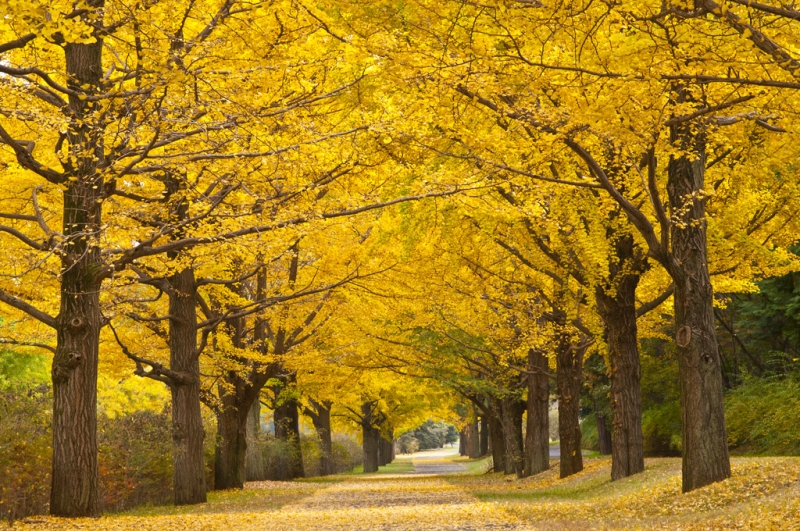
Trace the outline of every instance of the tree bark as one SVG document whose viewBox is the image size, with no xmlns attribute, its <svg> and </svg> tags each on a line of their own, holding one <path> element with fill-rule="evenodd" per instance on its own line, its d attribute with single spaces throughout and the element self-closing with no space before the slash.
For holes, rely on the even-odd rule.
<svg viewBox="0 0 800 531">
<path fill-rule="evenodd" d="M 247 425 L 247 444 L 245 460 L 245 479 L 248 481 L 262 481 L 266 479 L 266 472 L 263 457 L 262 450 L 260 446 L 262 437 L 261 424 L 261 403 L 259 399 L 253 401 L 248 414 Z"/>
<path fill-rule="evenodd" d="M 611 439 L 612 469 L 612 481 L 644 471 L 641 388 L 635 301 L 635 293 L 640 277 L 636 272 L 642 270 L 641 258 L 637 256 L 633 236 L 626 235 L 617 239 L 615 245 L 616 260 L 610 267 L 611 290 L 598 286 L 595 291 L 598 310 L 604 324 L 611 368 L 611 406 L 613 414 L 613 436 L 607 432 L 605 423 L 598 417 L 598 436 L 605 436 L 601 439 L 601 455 L 606 449 L 607 438 Z"/>
<path fill-rule="evenodd" d="M 380 437 L 378 429 L 374 426 L 374 416 L 372 411 L 373 403 L 364 403 L 362 406 L 362 445 L 364 462 L 363 469 L 363 473 L 373 473 L 378 471 L 378 463 L 379 441 Z"/>
<path fill-rule="evenodd" d="M 331 412 L 332 402 L 328 401 L 318 402 L 312 399 L 309 399 L 312 409 L 307 409 L 306 413 L 311 419 L 320 440 L 321 451 L 320 462 L 320 476 L 326 476 L 334 474 L 333 468 L 332 449 L 331 420 Z"/>
<path fill-rule="evenodd" d="M 522 412 L 521 404 L 518 398 L 514 396 L 504 398 L 501 402 L 502 418 L 502 427 L 506 448 L 505 459 L 506 463 L 504 469 L 506 474 L 514 473 L 519 478 L 523 478 L 524 462 L 524 458 L 522 450 L 521 420 Z"/>
<path fill-rule="evenodd" d="M 299 406 L 297 400 L 293 398 L 288 398 L 279 406 L 274 411 L 274 415 L 275 433 L 277 438 L 289 444 L 292 448 L 291 462 L 289 468 L 289 479 L 302 478 L 304 474 L 300 441 L 299 418 Z M 287 384 L 291 382 L 293 378 L 284 378 Z"/>
<path fill-rule="evenodd" d="M 489 449 L 489 444 L 488 421 L 487 417 L 484 413 L 480 418 L 480 431 L 479 438 L 480 436 L 479 451 L 479 457 L 483 457 L 488 455 Z"/>
<path fill-rule="evenodd" d="M 50 507 L 51 515 L 73 517 L 97 515 L 99 509 L 96 428 L 96 398 L 99 337 L 102 320 L 100 308 L 101 262 L 99 248 L 91 241 L 101 233 L 102 194 L 104 186 L 102 175 L 97 173 L 97 164 L 104 159 L 102 132 L 92 120 L 97 105 L 70 94 L 68 108 L 72 120 L 67 129 L 66 138 L 71 152 L 75 157 L 63 197 L 62 233 L 67 239 L 62 257 L 59 315 L 56 319 L 57 344 L 52 366 L 53 400 L 53 444 Z M 69 88 L 96 90 L 102 75 L 102 40 L 95 34 L 96 42 L 87 44 L 68 44 L 64 46 Z"/>
<path fill-rule="evenodd" d="M 580 394 L 583 350 L 582 348 L 571 345 L 567 336 L 563 335 L 558 339 L 557 352 L 557 372 L 556 377 L 558 404 L 560 451 L 560 477 L 564 478 L 582 470 L 583 466 L 581 450 L 581 435 L 579 421 Z"/>
<path fill-rule="evenodd" d="M 385 466 L 389 463 L 388 458 L 386 444 L 385 446 L 386 441 L 383 436 L 379 435 L 378 442 L 378 467 Z"/>
<path fill-rule="evenodd" d="M 705 199 L 700 194 L 704 187 L 704 175 L 706 159 L 705 138 L 691 131 L 694 124 L 688 122 L 672 126 L 671 134 L 673 143 L 682 150 L 689 151 L 691 155 L 673 156 L 669 160 L 667 190 L 673 217 L 679 217 L 671 226 L 672 250 L 673 259 L 668 269 L 675 283 L 674 292 L 676 340 L 680 374 L 683 460 L 682 490 L 686 492 L 730 477 L 730 466 L 723 403 L 722 369 L 716 334 L 713 310 L 713 291 L 708 270 L 705 210 Z M 681 93 L 679 99 L 686 100 L 686 96 Z"/>
<path fill-rule="evenodd" d="M 505 472 L 505 443 L 502 422 L 500 418 L 501 413 L 498 399 L 490 398 L 489 403 L 491 414 L 488 420 L 491 443 L 493 463 L 493 472 Z"/>
<path fill-rule="evenodd" d="M 477 416 L 470 423 L 468 427 L 470 437 L 470 443 L 469 450 L 468 454 L 469 458 L 474 459 L 480 457 L 480 447 L 479 426 Z"/>
<path fill-rule="evenodd" d="M 535 349 L 529 349 L 528 356 L 529 373 L 528 378 L 527 421 L 526 434 L 524 474 L 528 477 L 549 469 L 549 401 L 550 389 L 548 360 L 542 351 Z"/>
<path fill-rule="evenodd" d="M 612 438 L 611 433 L 606 424 L 606 418 L 601 412 L 595 411 L 595 418 L 597 426 L 598 436 L 598 450 L 600 455 L 612 455 Z M 613 455 L 612 457 L 612 479 L 619 479 L 614 477 Z"/>
<path fill-rule="evenodd" d="M 169 277 L 170 288 L 168 292 L 170 314 L 169 327 L 170 369 L 181 377 L 179 381 L 172 379 L 170 387 L 172 402 L 173 471 L 174 499 L 175 505 L 202 503 L 206 501 L 205 467 L 203 449 L 205 434 L 203 427 L 199 393 L 200 379 L 199 361 L 197 354 L 197 321 L 195 291 L 196 287 L 193 268 L 187 268 Z"/>
<path fill-rule="evenodd" d="M 226 393 L 222 395 L 222 407 L 217 416 L 218 439 L 216 449 L 214 490 L 239 489 L 243 488 L 245 479 L 245 462 L 247 450 L 247 413 L 242 414 L 236 407 L 236 401 L 232 393 Z"/>
</svg>

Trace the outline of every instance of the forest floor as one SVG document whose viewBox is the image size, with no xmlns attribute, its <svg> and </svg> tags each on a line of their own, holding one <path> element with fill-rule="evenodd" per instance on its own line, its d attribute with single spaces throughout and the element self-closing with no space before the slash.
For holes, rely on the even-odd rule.
<svg viewBox="0 0 800 531">
<path fill-rule="evenodd" d="M 338 476 L 289 482 L 250 482 L 244 490 L 210 493 L 208 504 L 188 507 L 148 507 L 122 514 L 93 519 L 32 518 L 15 524 L 14 529 L 28 531 L 75 530 L 161 531 L 166 530 L 229 531 L 277 531 L 300 530 L 342 531 L 379 530 L 486 531 L 630 529 L 685 530 L 727 529 L 756 530 L 800 530 L 800 458 L 733 458 L 733 478 L 686 494 L 680 494 L 680 459 L 649 459 L 645 473 L 611 483 L 609 458 L 586 458 L 584 471 L 569 478 L 559 480 L 557 459 L 551 462 L 552 470 L 523 480 L 485 472 L 487 461 L 458 458 L 451 450 L 400 457 L 379 474 Z"/>
</svg>

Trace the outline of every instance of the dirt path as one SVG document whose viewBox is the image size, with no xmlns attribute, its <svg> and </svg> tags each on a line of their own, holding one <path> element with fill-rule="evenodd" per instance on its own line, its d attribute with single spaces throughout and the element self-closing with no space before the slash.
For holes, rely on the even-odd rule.
<svg viewBox="0 0 800 531">
<path fill-rule="evenodd" d="M 325 531 L 348 531 L 375 530 L 379 531 L 426 530 L 440 531 L 527 530 L 531 528 L 522 524 L 515 518 L 501 510 L 495 505 L 481 502 L 476 498 L 434 476 L 422 477 L 411 475 L 399 475 L 387 477 L 378 476 L 341 482 L 318 492 L 296 504 L 285 507 L 270 518 L 270 529 L 284 529 L 279 522 L 290 524 L 285 529 L 310 529 Z"/>
</svg>

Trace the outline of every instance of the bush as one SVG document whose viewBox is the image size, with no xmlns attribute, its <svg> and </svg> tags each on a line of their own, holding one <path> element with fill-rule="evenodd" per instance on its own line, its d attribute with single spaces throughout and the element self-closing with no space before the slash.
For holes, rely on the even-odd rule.
<svg viewBox="0 0 800 531">
<path fill-rule="evenodd" d="M 0 516 L 11 521 L 31 515 L 46 513 L 48 509 L 50 489 L 50 473 L 52 452 L 51 443 L 52 395 L 47 385 L 28 386 L 11 384 L 0 389 L 0 471 Z"/>
<path fill-rule="evenodd" d="M 746 380 L 745 384 L 727 393 L 725 401 L 726 417 L 729 445 L 742 453 L 750 453 L 780 455 L 800 455 L 800 423 L 797 416 L 800 411 L 800 374 L 794 377 L 780 380 Z"/>
<path fill-rule="evenodd" d="M 599 439 L 596 418 L 597 417 L 593 414 L 586 416 L 580 423 L 581 437 L 581 448 L 588 450 L 597 451 L 599 450 Z"/>
<path fill-rule="evenodd" d="M 411 432 L 408 432 L 399 437 L 397 441 L 398 445 L 398 449 L 399 453 L 404 454 L 412 454 L 418 450 L 420 446 L 420 442 L 417 438 L 413 436 Z"/>
<path fill-rule="evenodd" d="M 332 438 L 333 461 L 334 473 L 351 472 L 356 466 L 363 465 L 363 448 L 354 439 L 342 434 L 334 434 Z"/>
<path fill-rule="evenodd" d="M 99 486 L 102 509 L 116 511 L 147 503 L 159 503 L 171 499 L 173 474 L 171 428 L 171 419 L 168 411 L 157 413 L 141 411 L 111 419 L 101 416 L 98 420 Z"/>
<path fill-rule="evenodd" d="M 99 490 L 101 511 L 126 509 L 144 503 L 158 504 L 171 499 L 172 485 L 172 454 L 171 419 L 166 408 L 162 413 L 139 411 L 114 418 L 98 417 Z M 52 450 L 52 394 L 49 385 L 27 385 L 0 386 L 0 470 L 0 516 L 11 520 L 48 512 Z"/>
<path fill-rule="evenodd" d="M 300 442 L 300 447 L 303 464 L 303 470 L 306 477 L 313 477 L 321 475 L 320 459 L 322 455 L 322 451 L 319 437 L 315 435 L 313 436 L 301 435 Z"/>
</svg>

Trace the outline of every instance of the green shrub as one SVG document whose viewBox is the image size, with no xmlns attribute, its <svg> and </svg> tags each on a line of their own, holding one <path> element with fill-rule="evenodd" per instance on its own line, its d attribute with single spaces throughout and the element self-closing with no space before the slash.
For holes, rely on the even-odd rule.
<svg viewBox="0 0 800 531">
<path fill-rule="evenodd" d="M 647 409 L 643 413 L 642 425 L 644 453 L 647 456 L 680 456 L 682 443 L 681 436 L 681 426 L 680 405 L 679 401 L 670 401 L 659 405 L 655 405 Z"/>
<path fill-rule="evenodd" d="M 599 439 L 596 418 L 595 414 L 590 414 L 582 420 L 580 424 L 581 436 L 581 448 L 588 450 L 597 451 L 599 450 Z"/>
<path fill-rule="evenodd" d="M 800 455 L 800 422 L 797 418 L 800 414 L 800 377 L 795 377 L 778 380 L 766 379 L 756 379 L 746 380 L 745 384 L 727 393 L 725 400 L 726 418 L 729 445 L 741 453 L 750 453 L 780 455 Z"/>
</svg>

